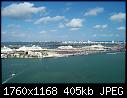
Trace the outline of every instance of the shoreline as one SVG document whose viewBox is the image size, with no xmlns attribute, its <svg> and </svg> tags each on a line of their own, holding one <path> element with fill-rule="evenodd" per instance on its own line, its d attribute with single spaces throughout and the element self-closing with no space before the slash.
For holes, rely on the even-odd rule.
<svg viewBox="0 0 127 98">
<path fill-rule="evenodd" d="M 127 51 L 123 51 L 119 52 L 99 52 L 87 54 L 77 55 L 73 55 L 61 56 L 55 57 L 57 56 L 52 57 L 48 57 L 38 58 L 34 57 L 28 58 L 19 58 L 15 57 L 5 58 L 0 58 L 3 59 L 43 59 L 56 58 L 65 58 L 77 56 L 85 56 L 89 55 L 102 54 L 112 54 L 125 53 Z"/>
<path fill-rule="evenodd" d="M 104 46 L 100 44 L 95 44 L 93 45 L 80 47 L 80 48 L 73 47 L 69 45 L 64 46 L 60 46 L 54 49 L 49 49 L 41 47 L 34 45 L 30 47 L 26 46 L 23 46 L 16 49 L 12 48 L 12 49 L 8 47 L 5 46 L 1 47 L 1 58 L 52 58 L 56 57 L 54 58 L 65 57 L 71 56 L 82 55 L 86 55 L 98 53 L 102 53 L 123 52 L 121 51 L 125 52 L 126 50 L 124 45 L 122 46 L 118 45 L 108 46 Z"/>
</svg>

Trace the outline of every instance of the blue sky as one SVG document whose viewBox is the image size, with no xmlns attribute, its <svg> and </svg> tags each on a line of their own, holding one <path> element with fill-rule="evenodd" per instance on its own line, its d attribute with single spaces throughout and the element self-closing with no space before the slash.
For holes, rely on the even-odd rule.
<svg viewBox="0 0 127 98">
<path fill-rule="evenodd" d="M 27 2 L 22 1 L 18 2 L 2 2 L 2 6 L 1 10 L 2 16 L 2 26 L 1 24 L 2 29 L 1 31 L 2 41 L 85 41 L 90 40 L 95 41 L 99 41 L 104 40 L 102 41 L 111 40 L 116 40 L 118 41 L 125 40 L 126 30 L 126 15 L 125 2 L 90 2 L 86 1 L 74 2 L 50 2 L 52 1 L 44 2 Z"/>
</svg>

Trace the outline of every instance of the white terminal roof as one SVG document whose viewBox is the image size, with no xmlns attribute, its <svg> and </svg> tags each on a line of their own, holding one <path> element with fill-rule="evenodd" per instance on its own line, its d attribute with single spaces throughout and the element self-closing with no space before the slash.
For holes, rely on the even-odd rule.
<svg viewBox="0 0 127 98">
<path fill-rule="evenodd" d="M 23 51 L 36 50 L 42 50 L 42 48 L 38 46 L 32 45 L 34 46 L 30 47 L 23 46 L 16 50 L 19 51 Z"/>
<path fill-rule="evenodd" d="M 4 47 L 1 48 L 1 52 L 3 53 L 4 51 L 4 53 L 8 52 L 12 52 L 13 50 L 10 48 L 4 46 Z"/>
<path fill-rule="evenodd" d="M 58 49 L 72 49 L 74 47 L 70 46 L 59 46 Z"/>
<path fill-rule="evenodd" d="M 90 47 L 95 48 L 98 47 L 96 48 L 101 48 L 105 47 L 100 44 L 96 45 L 91 45 Z"/>
</svg>

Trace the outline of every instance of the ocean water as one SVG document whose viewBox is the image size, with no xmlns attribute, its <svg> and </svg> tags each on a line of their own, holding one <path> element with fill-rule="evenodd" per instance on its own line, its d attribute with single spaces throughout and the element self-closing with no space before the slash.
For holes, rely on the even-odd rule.
<svg viewBox="0 0 127 98">
<path fill-rule="evenodd" d="M 102 53 L 86 55 L 78 56 L 73 56 L 57 58 L 45 58 L 39 59 L 31 58 L 25 59 L 27 58 L 14 58 L 2 59 L 2 83 L 124 83 L 125 81 L 125 52 L 119 52 L 115 54 L 110 54 Z M 12 77 L 11 78 L 11 74 L 16 74 Z"/>
</svg>

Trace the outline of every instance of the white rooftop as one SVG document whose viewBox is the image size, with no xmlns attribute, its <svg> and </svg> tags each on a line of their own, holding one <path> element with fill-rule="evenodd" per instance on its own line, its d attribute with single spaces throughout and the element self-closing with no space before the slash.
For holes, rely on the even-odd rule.
<svg viewBox="0 0 127 98">
<path fill-rule="evenodd" d="M 3 53 L 4 52 L 12 52 L 13 50 L 12 49 L 5 46 L 1 48 L 1 52 Z"/>
<path fill-rule="evenodd" d="M 32 45 L 34 46 L 30 47 L 23 46 L 16 50 L 19 51 L 23 51 L 36 50 L 42 50 L 42 48 L 38 46 Z"/>
<path fill-rule="evenodd" d="M 104 46 L 100 44 L 96 45 L 91 45 L 90 47 L 94 48 L 95 47 L 99 48 L 103 48 Z"/>
<path fill-rule="evenodd" d="M 59 46 L 58 49 L 72 49 L 74 47 L 70 46 Z"/>
</svg>

